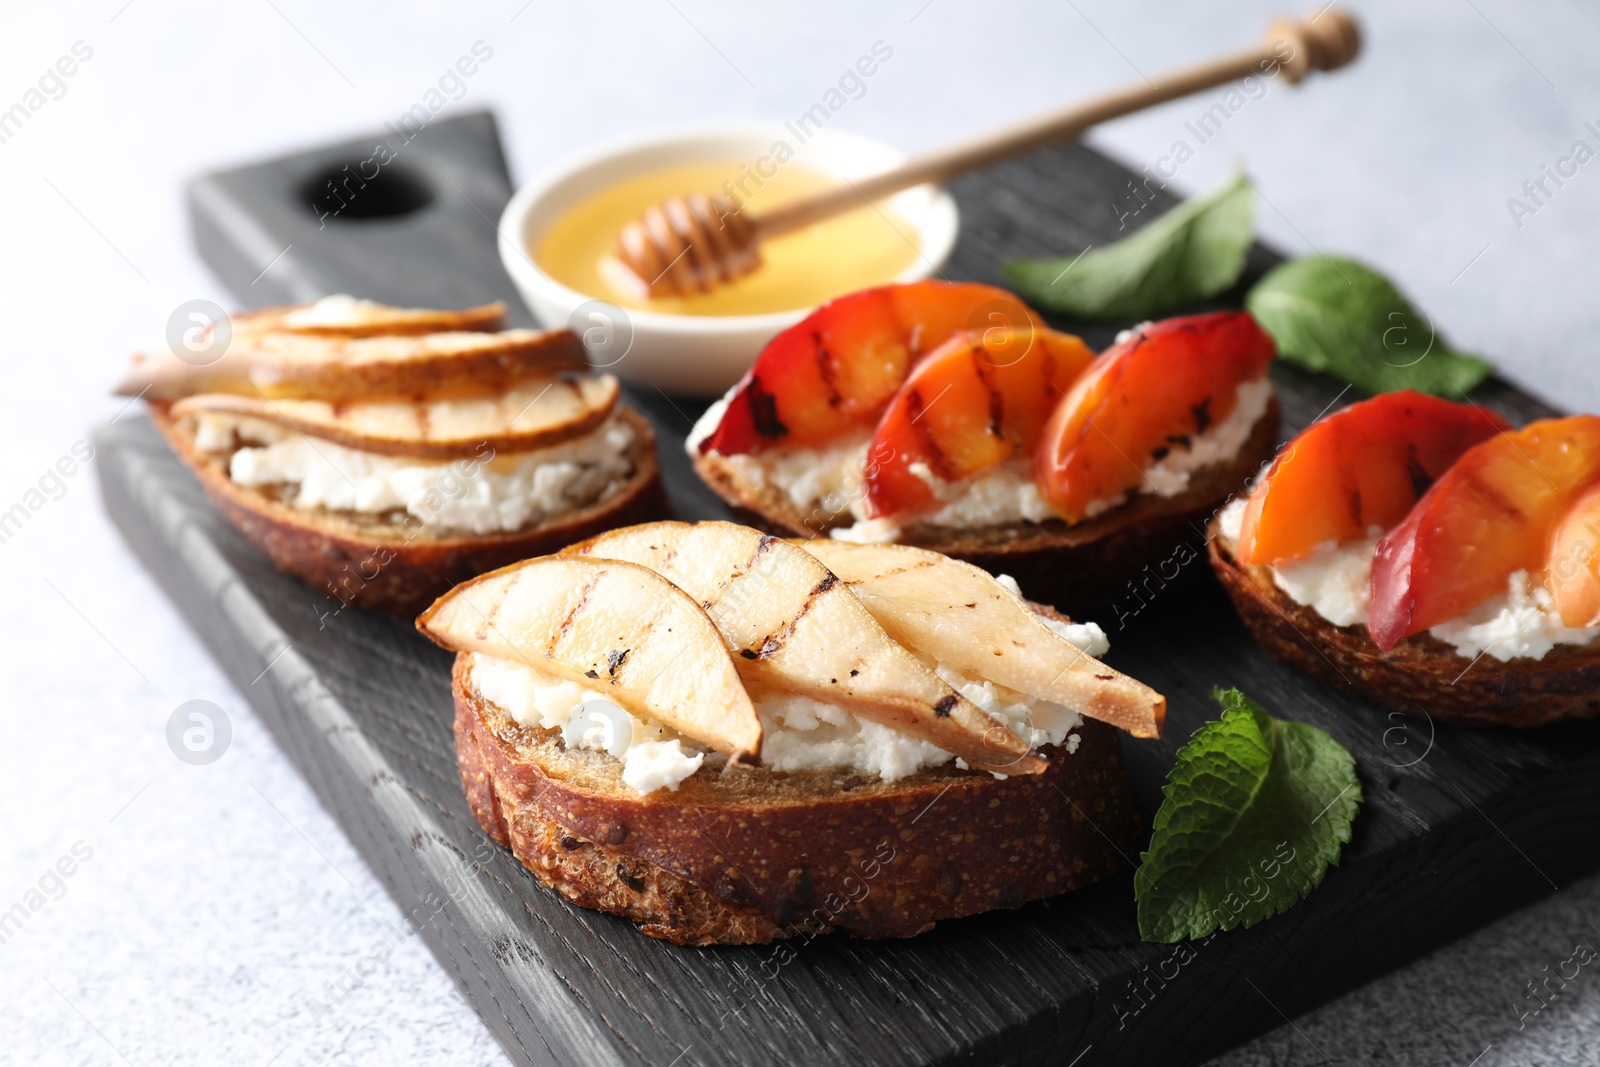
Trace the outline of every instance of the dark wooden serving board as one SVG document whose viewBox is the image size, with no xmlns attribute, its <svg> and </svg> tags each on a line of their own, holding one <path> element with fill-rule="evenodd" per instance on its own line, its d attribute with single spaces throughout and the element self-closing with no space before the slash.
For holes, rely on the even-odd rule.
<svg viewBox="0 0 1600 1067">
<path fill-rule="evenodd" d="M 461 794 L 452 747 L 447 655 L 420 639 L 407 620 L 351 612 L 280 574 L 223 522 L 144 420 L 129 416 L 99 433 L 99 466 L 108 512 L 271 730 L 516 1063 L 655 1064 L 1190 1063 L 1232 1046 L 1600 866 L 1600 727 L 1586 724 L 1527 733 L 1460 730 L 1392 717 L 1271 662 L 1249 641 L 1199 560 L 1140 611 L 1132 598 L 1099 616 L 1113 638 L 1112 662 L 1171 697 L 1166 739 L 1123 742 L 1142 806 L 1151 814 L 1176 750 L 1215 710 L 1207 696 L 1213 684 L 1238 685 L 1279 715 L 1321 725 L 1354 752 L 1367 798 L 1342 864 L 1306 902 L 1264 924 L 1181 950 L 1139 942 L 1129 873 L 1069 896 L 958 922 L 905 942 L 866 942 L 831 936 L 790 948 L 684 949 L 646 939 L 624 921 L 567 906 L 481 834 Z M 448 306 L 505 298 L 520 325 L 529 319 L 496 261 L 494 224 L 511 189 L 491 116 L 475 113 L 435 124 L 401 147 L 360 217 L 318 223 L 309 202 L 323 175 L 372 156 L 375 137 L 198 179 L 189 194 L 199 250 L 246 308 L 346 291 L 396 304 Z M 998 282 L 997 263 L 1013 254 L 1069 254 L 1114 238 L 1131 173 L 1076 144 L 1039 153 L 956 184 L 964 228 L 947 276 Z M 681 436 L 702 404 L 634 388 L 628 398 L 656 420 L 672 503 L 685 519 L 726 514 L 682 461 Z M 1337 383 L 1277 368 L 1290 429 L 1305 425 L 1341 393 Z M 1478 398 L 1521 420 L 1550 413 L 1540 402 L 1496 381 Z M 1257 248 L 1252 278 L 1277 258 Z M 1162 195 L 1135 222 L 1171 206 Z M 1083 330 L 1098 347 L 1113 331 Z"/>
</svg>

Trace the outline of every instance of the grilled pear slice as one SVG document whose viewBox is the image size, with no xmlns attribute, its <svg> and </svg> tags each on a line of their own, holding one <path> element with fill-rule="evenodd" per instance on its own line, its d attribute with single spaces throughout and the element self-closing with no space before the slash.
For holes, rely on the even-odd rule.
<svg viewBox="0 0 1600 1067">
<path fill-rule="evenodd" d="M 439 599 L 415 621 L 418 629 L 441 646 L 459 652 L 475 652 L 515 661 L 607 694 L 636 718 L 653 719 L 734 758 L 753 762 L 759 755 L 762 731 L 756 712 L 723 641 L 703 609 L 683 591 L 649 569 L 624 562 L 549 555 L 515 564 L 467 581 Z"/>
<path fill-rule="evenodd" d="M 859 601 L 815 556 L 759 531 L 726 522 L 658 522 L 606 532 L 564 551 L 577 556 L 622 560 L 648 567 L 684 590 L 705 609 L 735 656 L 742 675 L 754 684 L 809 696 L 843 706 L 865 718 L 914 735 L 962 758 L 972 766 L 1010 775 L 1043 771 L 1046 761 L 1005 725 L 957 693 L 912 653 L 894 641 Z"/>
<path fill-rule="evenodd" d="M 980 568 L 930 550 L 891 544 L 860 544 L 819 539 L 797 542 L 849 586 L 883 627 L 903 643 L 937 659 L 1004 686 L 1109 723 L 1141 738 L 1159 737 L 1164 723 L 1167 699 L 1149 687 L 1101 663 L 1055 632 L 1021 599 Z"/>
<path fill-rule="evenodd" d="M 263 309 L 231 315 L 230 322 L 233 337 L 274 332 L 285 332 L 337 337 L 366 337 L 382 335 L 412 335 L 460 331 L 494 331 L 502 328 L 507 305 L 499 302 L 459 310 L 400 308 L 346 295 L 332 295 L 311 303 Z"/>
<path fill-rule="evenodd" d="M 541 378 L 527 380 L 490 394 L 362 400 L 344 402 L 290 399 L 275 400 L 229 393 L 207 393 L 183 398 L 171 406 L 174 417 L 205 412 L 247 416 L 278 423 L 296 431 L 367 452 L 443 460 L 475 456 L 486 446 L 498 453 L 526 451 L 551 446 L 590 432 L 604 422 L 615 406 L 621 389 L 615 377 L 605 375 L 591 379 Z"/>
<path fill-rule="evenodd" d="M 589 369 L 582 344 L 572 331 L 515 329 L 496 333 L 450 332 L 414 336 L 330 337 L 278 332 L 237 338 L 215 362 L 195 366 L 168 352 L 137 356 L 128 377 L 116 388 L 118 394 L 168 401 L 195 394 L 222 392 L 264 397 L 336 400 L 451 391 L 476 391 L 528 378 Z"/>
</svg>

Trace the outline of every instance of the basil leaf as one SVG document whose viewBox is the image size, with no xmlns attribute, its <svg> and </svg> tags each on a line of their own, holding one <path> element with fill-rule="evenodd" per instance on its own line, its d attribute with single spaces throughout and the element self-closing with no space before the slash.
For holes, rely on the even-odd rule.
<svg viewBox="0 0 1600 1067">
<path fill-rule="evenodd" d="M 1469 392 L 1490 374 L 1494 367 L 1485 359 L 1451 350 L 1430 323 L 1384 276 L 1350 259 L 1313 257 L 1283 263 L 1264 276 L 1246 297 L 1246 307 L 1275 340 L 1282 358 L 1313 370 L 1327 372 L 1370 393 L 1408 389 L 1452 397 Z"/>
<path fill-rule="evenodd" d="M 1323 730 L 1304 724 L 1276 720 L 1237 690 L 1216 690 L 1212 694 L 1223 708 L 1221 720 L 1204 724 L 1180 751 L 1154 822 L 1152 838 L 1135 877 L 1138 923 L 1143 939 L 1168 943 L 1257 923 L 1291 907 L 1319 884 L 1328 866 L 1337 863 L 1363 796 L 1350 753 Z"/>
<path fill-rule="evenodd" d="M 1254 190 L 1242 174 L 1218 190 L 1183 203 L 1127 237 L 1077 257 L 1043 260 L 1013 260 L 1002 267 L 1021 297 L 1036 307 L 1082 319 L 1139 320 L 1210 297 L 1229 289 L 1241 275 L 1253 235 Z"/>
</svg>

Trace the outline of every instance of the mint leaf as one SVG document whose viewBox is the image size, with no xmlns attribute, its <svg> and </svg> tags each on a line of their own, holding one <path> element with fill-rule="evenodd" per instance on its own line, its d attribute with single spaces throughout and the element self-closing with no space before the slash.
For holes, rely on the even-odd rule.
<svg viewBox="0 0 1600 1067">
<path fill-rule="evenodd" d="M 1210 297 L 1229 289 L 1241 275 L 1253 233 L 1254 190 L 1242 174 L 1221 188 L 1205 196 L 1190 199 L 1123 239 L 1076 257 L 1045 260 L 1013 260 L 1002 267 L 1023 298 L 1037 307 L 1083 319 L 1139 320 Z"/>
<path fill-rule="evenodd" d="M 1283 358 L 1313 370 L 1327 372 L 1372 394 L 1409 388 L 1450 398 L 1470 391 L 1493 371 L 1492 363 L 1477 357 L 1452 350 L 1427 319 L 1382 275 L 1352 260 L 1332 257 L 1312 257 L 1281 264 L 1262 278 L 1246 297 L 1246 307 L 1274 339 Z"/>
<path fill-rule="evenodd" d="M 1152 839 L 1134 879 L 1140 935 L 1146 940 L 1169 943 L 1254 924 L 1293 906 L 1319 884 L 1328 866 L 1337 863 L 1363 796 L 1352 756 L 1327 733 L 1310 725 L 1276 720 L 1237 690 L 1213 690 L 1223 709 L 1221 719 L 1202 726 L 1179 752 L 1154 821 Z"/>
</svg>

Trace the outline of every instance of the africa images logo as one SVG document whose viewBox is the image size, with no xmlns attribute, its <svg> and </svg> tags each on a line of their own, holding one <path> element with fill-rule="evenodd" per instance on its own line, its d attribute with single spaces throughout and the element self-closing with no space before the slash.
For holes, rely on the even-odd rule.
<svg viewBox="0 0 1600 1067">
<path fill-rule="evenodd" d="M 166 724 L 166 737 L 169 748 L 178 759 L 190 765 L 207 765 L 220 760 L 231 744 L 231 721 L 221 707 L 207 700 L 197 699 L 185 702 L 173 711 Z"/>
</svg>

